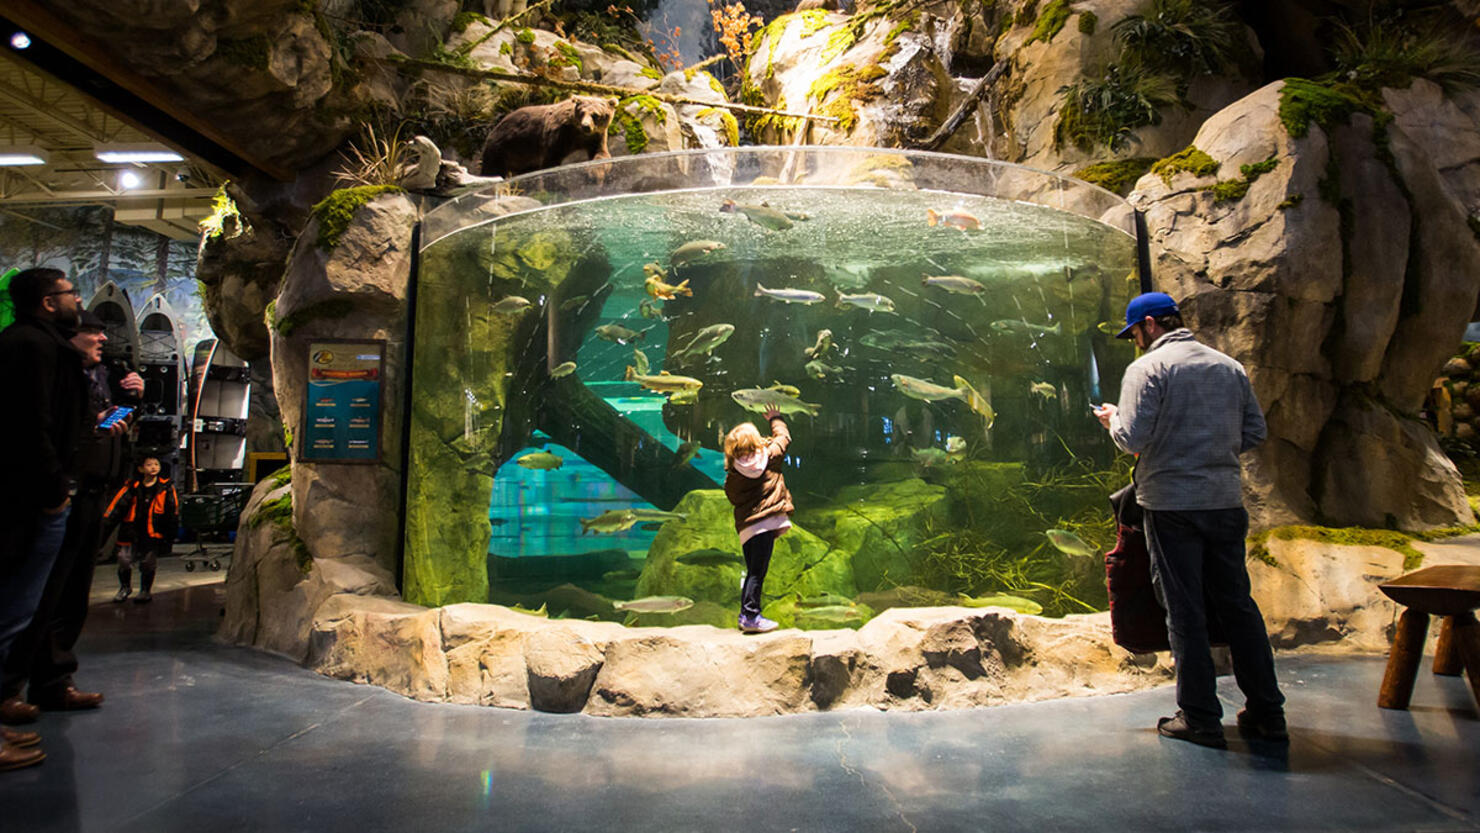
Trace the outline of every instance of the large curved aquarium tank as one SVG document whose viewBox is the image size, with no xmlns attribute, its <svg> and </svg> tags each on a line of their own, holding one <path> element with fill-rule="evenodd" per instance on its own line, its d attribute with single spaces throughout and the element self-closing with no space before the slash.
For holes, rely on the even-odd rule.
<svg viewBox="0 0 1480 833">
<path fill-rule="evenodd" d="M 661 154 L 573 166 L 519 178 L 440 207 L 425 217 L 415 295 L 403 595 L 423 605 L 486 600 L 550 617 L 594 618 L 648 625 L 735 624 L 744 565 L 723 484 L 722 437 L 732 426 L 779 406 L 794 434 L 784 471 L 796 504 L 793 529 L 779 539 L 765 586 L 766 616 L 805 628 L 856 627 L 890 606 L 998 605 L 1056 616 L 1106 607 L 1101 554 L 1114 540 L 1105 496 L 1126 481 L 1129 468 L 1091 414 L 1090 403 L 1114 398 L 1133 349 L 1112 337 L 1125 302 L 1139 290 L 1132 210 L 1113 194 L 1072 179 L 979 159 L 870 149 L 765 147 Z"/>
</svg>

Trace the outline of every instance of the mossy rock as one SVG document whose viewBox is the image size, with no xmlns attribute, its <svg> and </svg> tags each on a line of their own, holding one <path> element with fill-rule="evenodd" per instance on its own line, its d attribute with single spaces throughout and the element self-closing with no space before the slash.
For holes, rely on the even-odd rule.
<svg viewBox="0 0 1480 833">
<path fill-rule="evenodd" d="M 848 487 L 840 491 L 831 505 L 797 514 L 798 520 L 830 542 L 834 548 L 851 553 L 853 577 L 858 590 L 876 590 L 910 582 L 914 572 L 913 551 L 925 534 L 925 518 L 928 513 L 944 514 L 945 487 L 928 484 L 918 477 L 905 480 Z"/>
<path fill-rule="evenodd" d="M 349 227 L 357 210 L 377 197 L 387 194 L 404 192 L 399 186 L 387 184 L 340 189 L 332 192 L 311 209 L 312 216 L 318 221 L 318 232 L 316 244 L 321 250 L 332 251 Z"/>
<path fill-rule="evenodd" d="M 1221 164 L 1192 144 L 1181 151 L 1158 161 L 1151 166 L 1151 172 L 1159 175 L 1169 188 L 1175 173 L 1186 172 L 1200 178 L 1215 175 Z"/>
</svg>

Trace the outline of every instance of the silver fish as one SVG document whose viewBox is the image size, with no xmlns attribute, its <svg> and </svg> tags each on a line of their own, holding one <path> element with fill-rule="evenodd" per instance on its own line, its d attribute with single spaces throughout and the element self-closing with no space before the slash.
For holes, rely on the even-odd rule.
<svg viewBox="0 0 1480 833">
<path fill-rule="evenodd" d="M 624 345 L 631 341 L 641 340 L 645 339 L 645 332 L 635 331 L 616 323 L 611 323 L 594 328 L 596 333 L 601 338 L 610 342 Z"/>
<path fill-rule="evenodd" d="M 960 376 L 952 377 L 957 388 L 949 388 L 903 374 L 891 374 L 891 379 L 899 391 L 907 396 L 924 401 L 938 401 L 953 398 L 963 401 L 971 408 L 986 419 L 989 430 L 994 423 L 996 414 L 986 399 L 979 394 L 972 385 Z"/>
<path fill-rule="evenodd" d="M 648 375 L 650 371 L 650 364 L 646 355 L 640 349 L 634 348 L 633 354 L 636 373 L 642 375 Z"/>
<path fill-rule="evenodd" d="M 999 320 L 991 322 L 990 327 L 994 330 L 1000 332 L 1029 334 L 1035 337 L 1046 334 L 1058 335 L 1061 331 L 1061 322 L 1056 322 L 1051 326 L 1031 323 L 1025 320 L 1015 319 L 1011 320 Z"/>
<path fill-rule="evenodd" d="M 522 467 L 532 470 L 542 470 L 559 469 L 563 464 L 563 458 L 550 452 L 541 451 L 525 455 L 516 459 L 515 462 Z"/>
<path fill-rule="evenodd" d="M 1094 557 L 1097 553 L 1095 549 L 1073 532 L 1061 529 L 1049 529 L 1044 533 L 1055 548 L 1067 555 L 1083 557 Z"/>
<path fill-rule="evenodd" d="M 893 313 L 895 309 L 894 302 L 888 297 L 875 293 L 847 294 L 840 293 L 835 306 L 841 309 L 850 306 L 872 312 L 886 312 Z"/>
<path fill-rule="evenodd" d="M 804 368 L 809 377 L 814 379 L 821 380 L 830 375 L 836 376 L 842 373 L 841 368 L 827 364 L 819 360 L 814 360 L 807 363 Z"/>
<path fill-rule="evenodd" d="M 649 613 L 658 614 L 675 613 L 688 609 L 694 605 L 693 600 L 686 597 L 676 596 L 651 596 L 631 601 L 618 601 L 612 603 L 613 608 L 638 613 Z"/>
<path fill-rule="evenodd" d="M 708 354 L 728 340 L 735 330 L 734 324 L 720 323 L 703 328 L 694 334 L 685 346 L 675 352 L 675 357 L 680 356 L 691 357 Z"/>
<path fill-rule="evenodd" d="M 676 267 L 685 265 L 716 250 L 722 250 L 726 248 L 725 244 L 717 241 L 701 240 L 696 240 L 685 243 L 671 253 L 670 260 L 671 264 Z"/>
<path fill-rule="evenodd" d="M 531 302 L 527 299 L 520 296 L 508 296 L 498 302 L 491 307 L 491 311 L 496 314 L 503 315 L 512 315 L 521 313 L 528 309 L 532 306 Z"/>
<path fill-rule="evenodd" d="M 738 390 L 731 393 L 732 400 L 748 411 L 763 413 L 773 408 L 783 414 L 792 413 L 804 413 L 814 416 L 820 412 L 821 405 L 812 403 L 807 403 L 795 397 L 773 390 L 753 388 Z"/>
<path fill-rule="evenodd" d="M 933 286 L 957 294 L 979 294 L 986 291 L 986 287 L 978 281 L 958 275 L 946 275 L 932 276 L 922 274 L 922 285 L 927 286 Z"/>
<path fill-rule="evenodd" d="M 987 596 L 978 597 L 958 596 L 953 603 L 959 606 L 975 608 L 1000 607 L 1026 614 L 1037 615 L 1042 613 L 1042 606 L 1031 600 L 1005 594 L 995 594 Z"/>
<path fill-rule="evenodd" d="M 756 205 L 738 204 L 733 200 L 725 199 L 719 210 L 726 213 L 738 213 L 744 216 L 751 222 L 769 230 L 783 230 L 791 228 L 794 223 L 782 212 L 772 208 L 767 204 Z"/>
<path fill-rule="evenodd" d="M 741 555 L 729 551 L 712 548 L 707 548 L 684 553 L 676 558 L 677 563 L 690 566 L 705 567 L 728 566 L 745 566 L 745 561 Z"/>
<path fill-rule="evenodd" d="M 549 372 L 550 378 L 555 379 L 562 378 L 571 374 L 577 369 L 577 363 L 570 361 L 559 364 Z"/>
<path fill-rule="evenodd" d="M 758 284 L 753 296 L 758 297 L 764 296 L 788 303 L 812 304 L 819 303 L 825 300 L 825 296 L 820 293 L 808 290 L 792 289 L 770 289 Z"/>
</svg>

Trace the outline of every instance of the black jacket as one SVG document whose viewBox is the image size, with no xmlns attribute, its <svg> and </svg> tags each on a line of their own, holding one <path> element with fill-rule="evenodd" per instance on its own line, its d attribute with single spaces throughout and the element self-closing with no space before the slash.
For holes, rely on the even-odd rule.
<svg viewBox="0 0 1480 833">
<path fill-rule="evenodd" d="M 5 400 L 0 406 L 0 441 L 6 446 L 7 468 L 15 473 L 0 480 L 0 489 L 9 503 L 28 508 L 47 508 L 60 505 L 70 494 L 75 484 L 75 453 L 84 429 L 90 427 L 94 415 L 86 414 L 88 392 L 80 355 L 52 323 L 28 315 L 20 317 L 0 334 L 0 394 Z"/>
</svg>

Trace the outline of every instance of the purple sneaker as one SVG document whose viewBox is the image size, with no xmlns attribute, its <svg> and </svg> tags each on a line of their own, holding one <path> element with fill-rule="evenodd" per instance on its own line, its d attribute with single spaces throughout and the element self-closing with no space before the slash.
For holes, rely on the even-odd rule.
<svg viewBox="0 0 1480 833">
<path fill-rule="evenodd" d="M 740 630 L 745 633 L 764 633 L 776 630 L 779 625 L 774 621 L 766 618 L 762 616 L 748 617 L 741 615 L 738 622 Z"/>
</svg>

